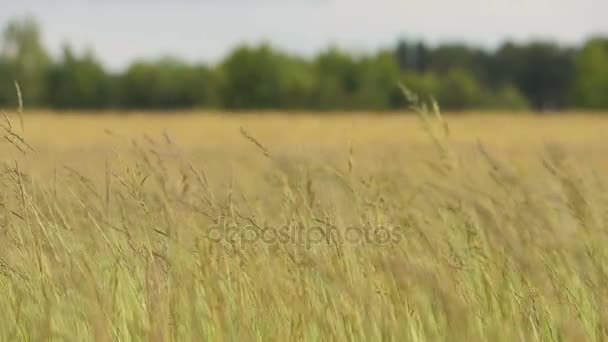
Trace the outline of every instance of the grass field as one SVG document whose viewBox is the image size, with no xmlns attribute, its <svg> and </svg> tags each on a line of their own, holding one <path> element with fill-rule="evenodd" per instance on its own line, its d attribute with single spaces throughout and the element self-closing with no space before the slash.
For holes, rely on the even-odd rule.
<svg viewBox="0 0 608 342">
<path fill-rule="evenodd" d="M 414 115 L 313 115 L 186 113 L 172 115 L 52 114 L 24 113 L 23 126 L 15 113 L 2 123 L 0 151 L 0 340 L 135 341 L 234 340 L 469 341 L 473 340 L 524 341 L 605 340 L 608 336 L 608 184 L 608 116 L 576 114 L 546 116 L 472 113 L 422 120 Z"/>
</svg>

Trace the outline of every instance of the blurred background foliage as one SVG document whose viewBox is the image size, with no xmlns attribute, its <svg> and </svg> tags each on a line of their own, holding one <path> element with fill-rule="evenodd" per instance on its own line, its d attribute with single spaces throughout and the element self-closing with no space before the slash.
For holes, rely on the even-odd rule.
<svg viewBox="0 0 608 342">
<path fill-rule="evenodd" d="M 188 64 L 173 57 L 134 62 L 124 71 L 118 73 L 108 72 L 91 50 L 78 55 L 67 45 L 59 58 L 51 58 L 41 41 L 41 29 L 33 18 L 23 18 L 10 21 L 4 29 L 0 46 L 0 106 L 13 106 L 17 102 L 13 81 L 19 81 L 27 108 L 78 109 L 140 109 L 153 110 L 205 108 L 239 110 L 273 109 L 292 110 L 395 110 L 406 105 L 397 85 L 400 81 L 419 93 L 435 97 L 444 109 L 454 111 L 483 109 L 552 111 L 570 109 L 608 110 L 608 38 L 594 38 L 579 47 L 566 47 L 545 41 L 518 44 L 507 41 L 493 52 L 461 44 L 428 45 L 422 42 L 400 41 L 393 47 L 368 55 L 354 54 L 332 47 L 312 58 L 307 59 L 285 53 L 267 44 L 238 47 L 218 65 Z"/>
</svg>

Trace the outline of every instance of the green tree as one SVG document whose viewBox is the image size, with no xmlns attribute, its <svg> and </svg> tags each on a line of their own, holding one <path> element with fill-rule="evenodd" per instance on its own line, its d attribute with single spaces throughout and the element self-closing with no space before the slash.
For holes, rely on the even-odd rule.
<svg viewBox="0 0 608 342">
<path fill-rule="evenodd" d="M 466 70 L 471 73 L 473 77 L 480 81 L 485 80 L 488 75 L 487 66 L 488 62 L 491 57 L 485 52 L 479 49 L 470 47 L 462 44 L 445 44 L 431 51 L 427 57 L 427 64 L 430 69 L 437 73 L 444 74 L 449 72 L 453 69 L 457 69 Z"/>
<path fill-rule="evenodd" d="M 332 48 L 318 55 L 313 63 L 315 74 L 315 82 L 313 94 L 313 103 L 315 108 L 322 109 L 351 109 L 356 108 L 355 97 L 362 87 L 363 79 L 362 70 L 359 66 L 358 62 L 350 55 L 336 48 Z"/>
<path fill-rule="evenodd" d="M 478 108 L 484 104 L 484 93 L 480 85 L 470 72 L 464 69 L 451 69 L 446 75 L 441 78 L 440 82 L 439 91 L 437 97 L 439 102 L 443 108 L 451 110 L 463 110 L 471 108 Z"/>
<path fill-rule="evenodd" d="M 264 44 L 258 47 L 250 47 L 246 46 L 236 49 L 225 61 L 220 67 L 222 87 L 222 97 L 223 103 L 227 108 L 242 109 L 296 108 L 304 108 L 308 105 L 313 79 L 310 68 L 305 61 L 278 52 L 268 45 Z"/>
<path fill-rule="evenodd" d="M 206 67 L 201 65 L 197 66 L 190 66 L 174 58 L 167 57 L 154 62 L 135 62 L 122 77 L 121 86 L 122 99 L 121 104 L 128 108 L 160 109 L 181 108 L 190 108 L 214 105 L 216 96 L 213 84 L 214 74 Z"/>
<path fill-rule="evenodd" d="M 577 58 L 576 63 L 576 77 L 573 87 L 571 96 L 575 105 L 579 107 L 593 109 L 603 109 L 608 108 L 608 39 L 593 39 L 586 44 L 583 50 Z"/>
<path fill-rule="evenodd" d="M 23 94 L 24 100 L 27 105 L 41 105 L 45 95 L 45 78 L 51 64 L 51 60 L 42 43 L 40 30 L 36 21 L 30 17 L 26 17 L 20 20 L 11 20 L 4 30 L 0 47 L 0 54 L 2 58 L 10 67 L 10 76 L 12 80 L 16 80 L 20 84 Z"/>
<path fill-rule="evenodd" d="M 358 109 L 369 110 L 384 110 L 397 107 L 399 103 L 398 98 L 402 97 L 398 84 L 400 71 L 397 63 L 394 57 L 389 51 L 384 51 L 372 57 L 365 57 L 357 62 L 357 69 L 359 70 L 360 84 L 353 96 L 352 102 L 352 106 Z"/>
<path fill-rule="evenodd" d="M 13 74 L 11 69 L 11 65 L 7 61 L 0 57 L 0 106 L 15 105 L 17 102 L 16 90 L 12 80 L 13 78 Z"/>
<path fill-rule="evenodd" d="M 394 52 L 395 58 L 401 70 L 406 71 L 404 70 L 415 71 L 421 73 L 427 70 L 429 58 L 429 49 L 423 42 L 411 43 L 401 39 L 397 44 Z"/>
<path fill-rule="evenodd" d="M 529 110 L 530 106 L 526 98 L 519 89 L 512 85 L 505 85 L 496 90 L 485 95 L 486 100 L 485 107 L 489 109 L 499 109 L 515 111 Z"/>
<path fill-rule="evenodd" d="M 97 62 L 91 52 L 87 52 L 81 57 L 76 57 L 68 45 L 64 49 L 62 61 L 51 68 L 48 74 L 47 85 L 47 103 L 54 108 L 65 109 L 87 108 L 91 109 L 108 107 L 111 103 L 111 95 L 110 81 L 102 66 Z"/>
<path fill-rule="evenodd" d="M 568 94 L 573 80 L 574 72 L 574 51 L 570 49 L 565 49 L 549 42 L 534 42 L 529 44 L 521 46 L 510 43 L 503 45 L 494 55 L 489 73 L 493 78 L 488 82 L 496 87 L 508 84 L 513 84 L 523 93 L 534 108 L 541 109 L 561 108 L 567 105 Z"/>
</svg>

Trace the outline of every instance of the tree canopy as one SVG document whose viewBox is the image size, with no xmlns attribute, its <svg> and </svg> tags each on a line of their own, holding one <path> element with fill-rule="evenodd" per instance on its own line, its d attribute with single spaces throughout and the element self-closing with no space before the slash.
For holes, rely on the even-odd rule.
<svg viewBox="0 0 608 342">
<path fill-rule="evenodd" d="M 608 39 L 599 37 L 590 40 L 580 47 L 566 47 L 545 41 L 522 43 L 507 42 L 492 51 L 455 43 L 431 46 L 423 42 L 401 40 L 392 47 L 368 54 L 354 54 L 332 46 L 309 59 L 285 53 L 268 44 L 238 47 L 217 65 L 187 64 L 174 57 L 134 61 L 124 72 L 109 73 L 90 50 L 79 55 L 67 44 L 59 57 L 51 58 L 42 43 L 40 27 L 33 18 L 11 20 L 4 29 L 0 43 L 0 107 L 16 104 L 14 81 L 20 83 L 27 107 L 47 107 L 61 109 L 146 109 L 215 108 L 237 110 L 264 109 L 341 110 L 389 110 L 402 108 L 406 103 L 397 85 L 401 82 L 424 96 L 434 96 L 446 110 L 493 109 L 517 110 L 608 109 Z"/>
</svg>

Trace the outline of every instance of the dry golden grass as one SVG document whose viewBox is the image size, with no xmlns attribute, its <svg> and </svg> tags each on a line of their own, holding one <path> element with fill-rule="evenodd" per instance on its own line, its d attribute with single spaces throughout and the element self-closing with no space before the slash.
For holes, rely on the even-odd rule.
<svg viewBox="0 0 608 342">
<path fill-rule="evenodd" d="M 244 126 L 262 137 L 270 144 L 284 146 L 318 145 L 335 147 L 343 145 L 349 140 L 364 144 L 394 144 L 409 145 L 429 142 L 428 135 L 420 128 L 421 122 L 416 116 L 397 113 L 382 115 L 371 113 L 350 114 L 346 113 L 285 115 L 281 112 L 240 114 L 213 112 L 183 112 L 167 114 L 133 113 L 90 113 L 86 115 L 76 114 L 35 112 L 26 114 L 26 132 L 32 142 L 59 148 L 70 148 L 98 144 L 105 145 L 109 142 L 107 130 L 129 137 L 139 137 L 143 134 L 156 136 L 168 131 L 184 148 L 211 147 L 242 147 L 248 143 L 238 138 L 239 127 Z M 569 144 L 596 144 L 604 141 L 608 122 L 603 114 L 593 114 L 569 113 L 557 115 L 513 115 L 506 113 L 462 113 L 445 115 L 450 127 L 452 140 L 456 143 L 474 143 L 479 139 L 488 144 L 508 147 L 528 149 L 531 143 L 535 147 L 547 142 L 557 142 Z"/>
<path fill-rule="evenodd" d="M 481 340 L 605 340 L 608 336 L 608 287 L 608 185 L 603 175 L 608 169 L 608 116 L 575 114 L 552 116 L 489 114 L 445 115 L 448 129 L 438 118 L 425 123 L 413 115 L 311 115 L 191 113 L 155 115 L 25 113 L 23 131 L 16 116 L 0 135 L 10 138 L 0 146 L 0 287 L 0 340 L 119 340 L 123 341 L 204 340 L 386 340 L 390 341 Z"/>
</svg>

